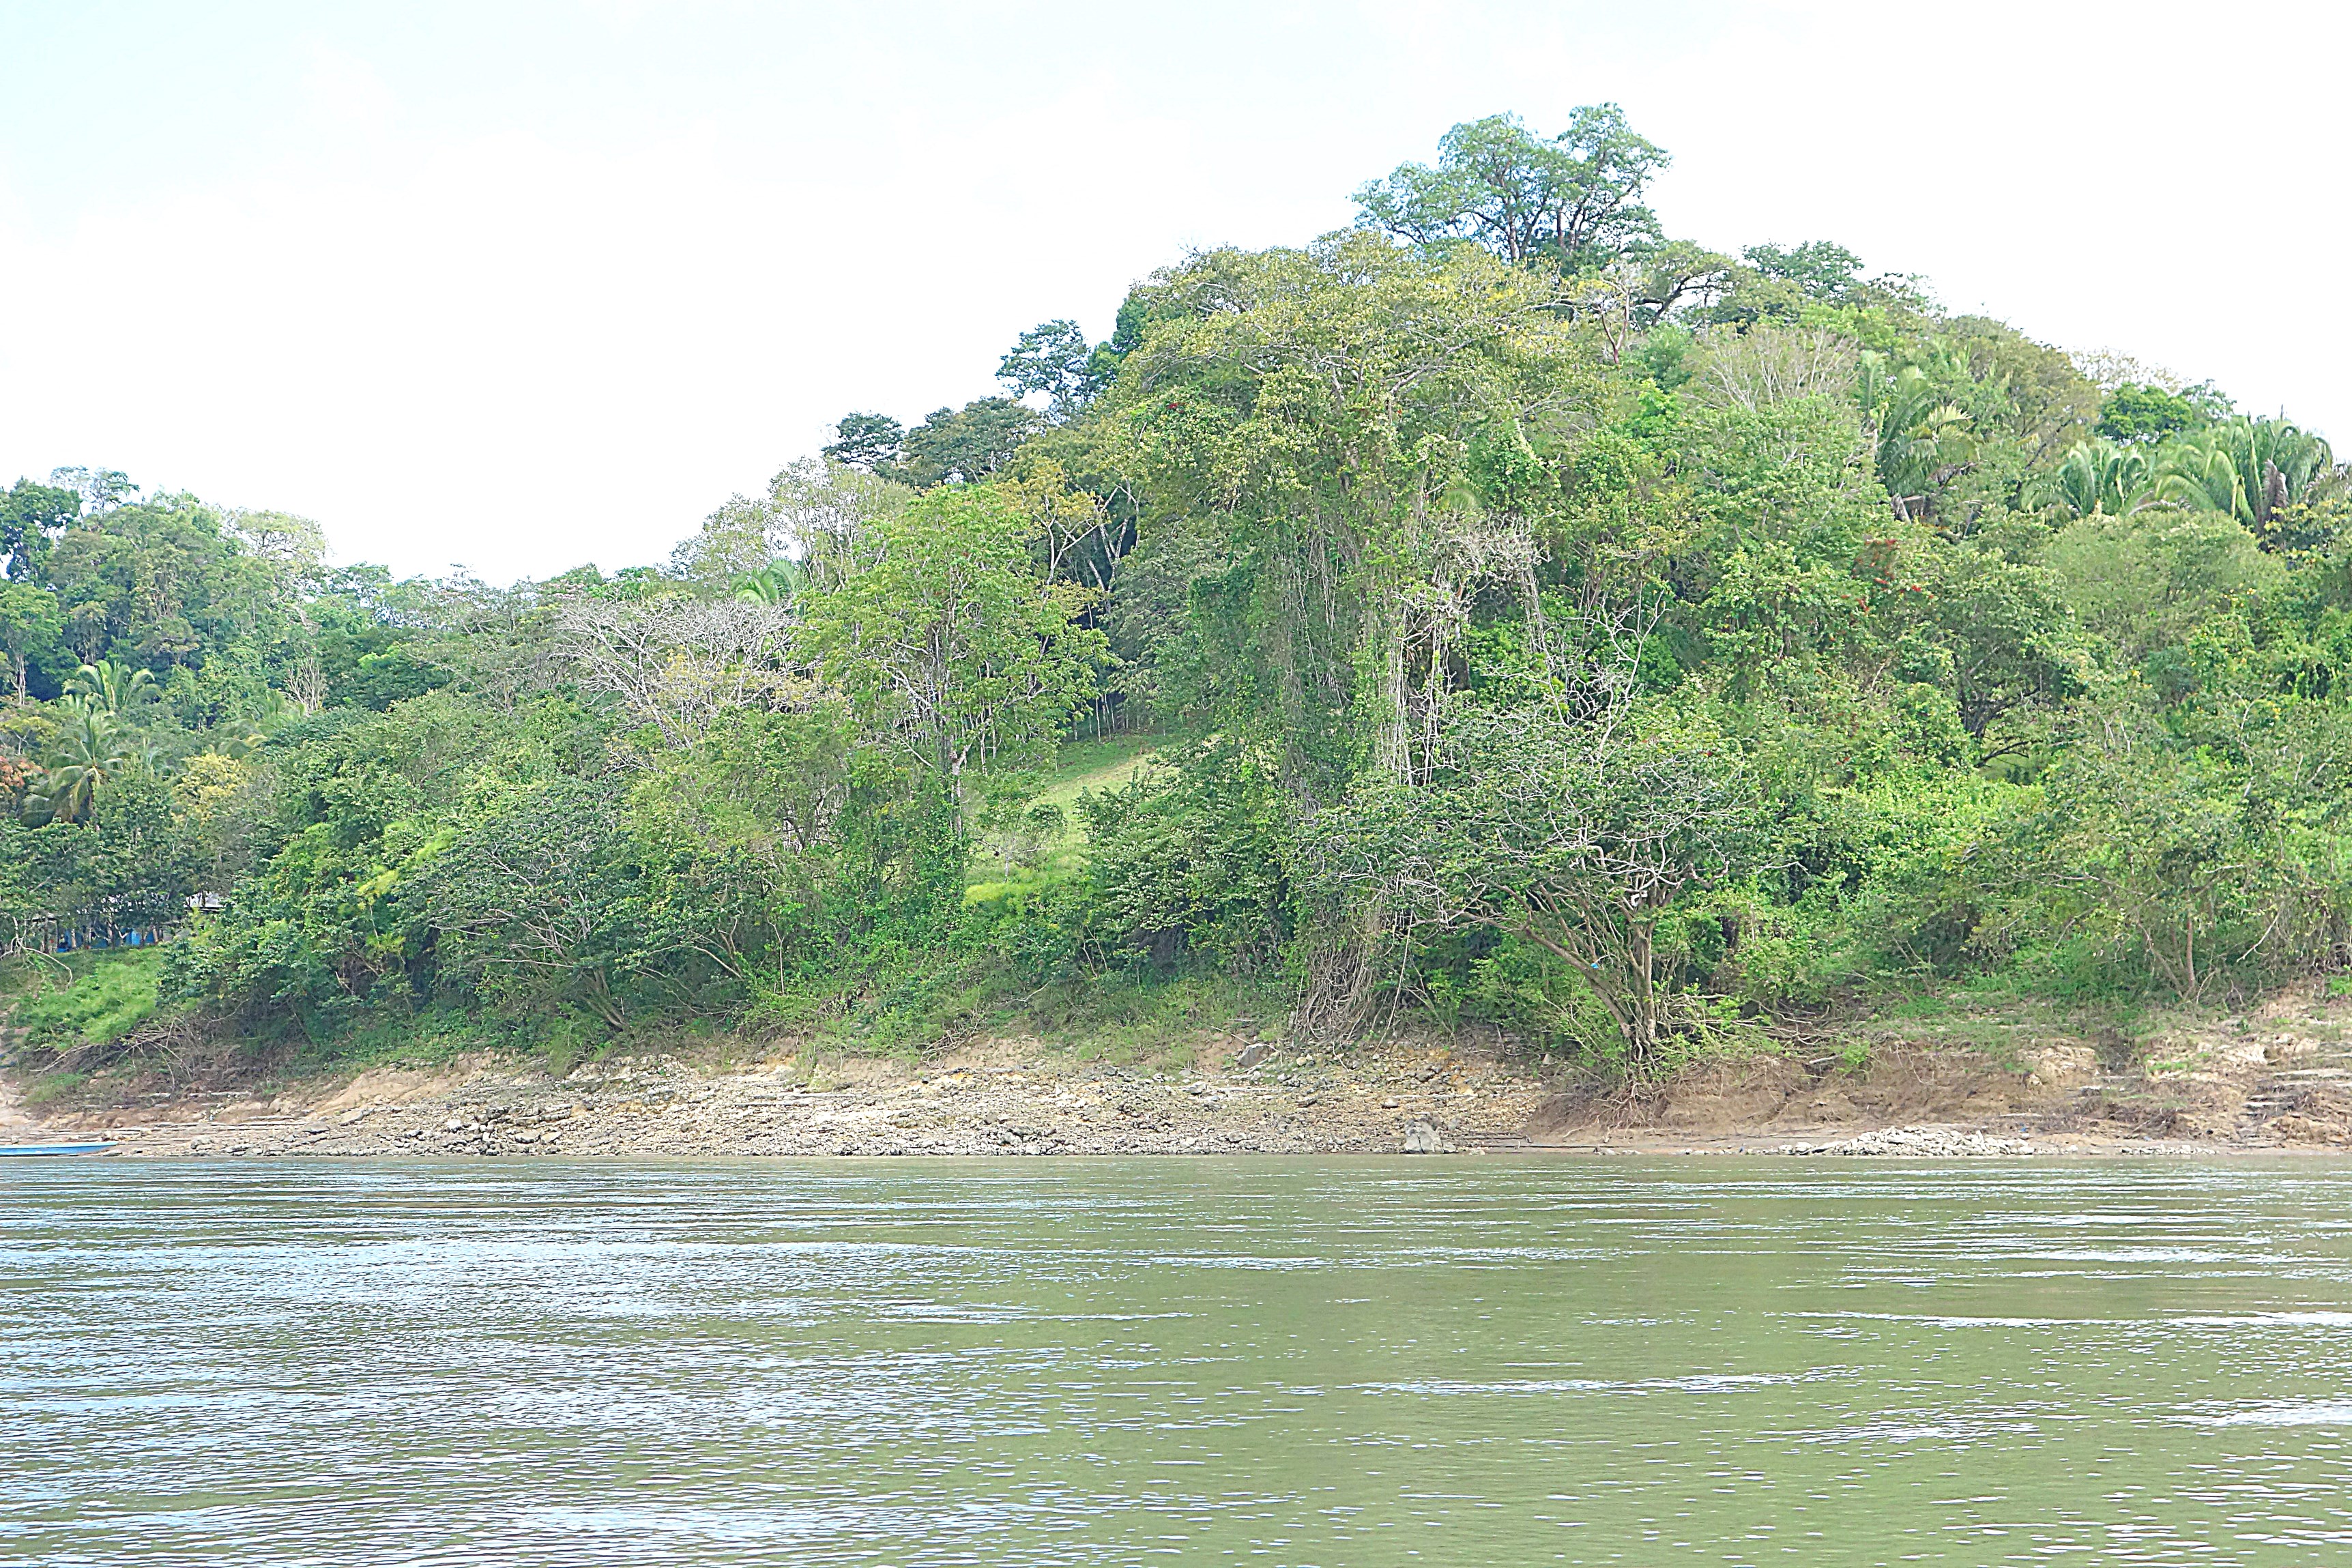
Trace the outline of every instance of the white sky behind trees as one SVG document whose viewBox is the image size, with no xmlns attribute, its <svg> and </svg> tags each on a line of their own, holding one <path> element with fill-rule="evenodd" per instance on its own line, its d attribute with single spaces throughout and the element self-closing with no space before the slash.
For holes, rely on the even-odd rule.
<svg viewBox="0 0 2352 1568">
<path fill-rule="evenodd" d="M 1292 244 L 1348 222 L 1353 187 L 1433 148 L 1454 122 L 1508 109 L 1549 135 L 1577 104 L 1613 99 L 1676 163 L 1653 196 L 1668 232 L 1719 247 L 1826 238 L 2065 348 L 2118 347 L 2352 444 L 2352 316 L 2334 298 L 2351 224 L 2337 193 L 2349 139 L 2330 73 L 2352 39 L 2345 6 L 1983 1 L 1952 8 L 1828 0 L 1385 4 L 764 4 L 408 0 L 375 5 L 13 2 L 0 16 L 0 484 L 64 465 L 121 468 L 142 485 L 316 517 L 341 558 L 437 574 L 457 562 L 493 580 L 658 561 L 730 491 L 752 491 L 853 407 L 906 419 L 992 391 L 995 363 L 1020 330 L 1064 315 L 1103 337 L 1128 284 L 1197 246 Z"/>
</svg>

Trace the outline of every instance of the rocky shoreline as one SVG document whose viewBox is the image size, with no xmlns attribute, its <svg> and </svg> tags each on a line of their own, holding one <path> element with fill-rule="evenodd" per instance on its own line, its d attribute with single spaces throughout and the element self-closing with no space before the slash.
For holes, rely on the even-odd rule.
<svg viewBox="0 0 2352 1568">
<path fill-rule="evenodd" d="M 193 1114 L 142 1122 L 122 1113 L 79 1114 L 56 1125 L 112 1136 L 121 1153 L 137 1156 L 844 1156 L 1381 1152 L 1456 1152 L 1523 1146 L 1546 1093 L 1539 1079 L 1492 1062 L 1398 1052 L 1380 1063 L 1326 1064 L 1311 1057 L 1216 1071 L 1159 1072 L 1041 1059 L 1017 1063 L 850 1064 L 847 1082 L 812 1084 L 794 1060 L 716 1072 L 671 1057 L 621 1057 L 556 1078 L 527 1066 L 480 1064 L 446 1075 L 374 1070 L 307 1103 L 295 1097 L 230 1102 Z"/>
<path fill-rule="evenodd" d="M 1579 1086 L 1499 1043 L 1390 1043 L 1332 1050 L 1205 1038 L 1181 1065 L 1125 1066 L 1081 1059 L 1030 1039 L 973 1041 L 923 1061 L 846 1058 L 780 1042 L 749 1061 L 623 1053 L 552 1075 L 536 1061 L 483 1056 L 316 1080 L 261 1099 L 232 1086 L 122 1081 L 79 1105 L 34 1116 L 0 1084 L 0 1143 L 102 1134 L 126 1157 L 772 1157 L 1583 1152 L 1723 1153 L 1940 1158 L 2058 1154 L 2352 1152 L 2352 1053 L 2332 1031 L 2333 998 L 2284 999 L 2269 1017 L 2226 1020 L 2212 1037 L 2170 1040 L 2142 1068 L 2111 1072 L 2088 1045 L 2059 1040 L 1997 1058 L 1979 1048 L 1880 1041 L 1864 1069 L 1787 1051 L 1698 1068 L 1637 1095 Z"/>
</svg>

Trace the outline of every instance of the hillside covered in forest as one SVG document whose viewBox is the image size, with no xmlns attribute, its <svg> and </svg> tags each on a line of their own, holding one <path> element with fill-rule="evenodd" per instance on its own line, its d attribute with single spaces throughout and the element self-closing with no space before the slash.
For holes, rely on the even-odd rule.
<svg viewBox="0 0 2352 1568">
<path fill-rule="evenodd" d="M 1060 1037 L 1235 1016 L 1320 1043 L 1475 1024 L 1619 1079 L 1954 992 L 2101 1012 L 2229 1005 L 2352 962 L 2352 480 L 2319 436 L 2158 368 L 2041 343 L 1822 240 L 1718 254 L 1667 236 L 1643 197 L 1667 157 L 1604 104 L 1550 134 L 1503 115 L 1455 127 L 1434 155 L 1362 186 L 1356 226 L 1294 247 L 1190 255 L 1131 288 L 1104 342 L 1059 320 L 1022 334 L 999 367 L 1004 393 L 914 420 L 859 410 L 761 494 L 727 500 L 661 569 L 579 570 L 509 586 L 329 565 L 320 526 L 68 468 L 0 493 L 0 924 L 25 1068 L 75 1071 L 174 1031 L 332 1062 L 427 1038 L 577 1053 L 690 1032 L 803 1030 L 885 1052 L 995 1027 Z"/>
</svg>

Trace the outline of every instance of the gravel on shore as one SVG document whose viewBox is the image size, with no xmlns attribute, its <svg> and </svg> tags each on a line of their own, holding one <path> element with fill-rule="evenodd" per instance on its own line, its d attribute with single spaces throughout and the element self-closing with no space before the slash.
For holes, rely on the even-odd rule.
<svg viewBox="0 0 2352 1568">
<path fill-rule="evenodd" d="M 1441 1051 L 1398 1051 L 1369 1059 L 1325 1060 L 1307 1054 L 1276 1053 L 1244 1069 L 1157 1071 L 1049 1059 L 1008 1064 L 864 1065 L 860 1081 L 814 1089 L 787 1063 L 749 1070 L 709 1072 L 670 1057 L 624 1058 L 588 1065 L 561 1078 L 509 1064 L 422 1083 L 415 1074 L 371 1073 L 310 1103 L 247 1101 L 135 1126 L 117 1117 L 75 1120 L 117 1139 L 120 1153 L 153 1156 L 644 1155 L 1009 1155 L 1264 1152 L 1468 1152 L 1528 1144 L 1526 1131 L 1545 1092 L 1534 1073 Z"/>
<path fill-rule="evenodd" d="M 1793 1153 L 1861 1157 L 1966 1158 L 2028 1155 L 2036 1152 L 2035 1145 L 2028 1139 L 2000 1137 L 1958 1128 L 1939 1126 L 1911 1126 L 1874 1131 L 1849 1139 L 1788 1150 Z"/>
</svg>

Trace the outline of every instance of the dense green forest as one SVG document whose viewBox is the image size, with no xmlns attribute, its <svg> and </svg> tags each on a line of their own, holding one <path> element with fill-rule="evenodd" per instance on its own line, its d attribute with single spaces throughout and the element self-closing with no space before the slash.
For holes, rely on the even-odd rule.
<svg viewBox="0 0 2352 1568">
<path fill-rule="evenodd" d="M 1667 155 L 1601 105 L 1549 137 L 1504 115 L 1455 127 L 1436 154 L 1360 189 L 1356 226 L 1294 248 L 1192 254 L 1132 289 L 1104 343 L 1059 321 L 1024 333 L 999 367 L 1005 392 L 919 421 L 849 413 L 835 444 L 716 510 L 664 569 L 581 570 L 509 587 L 327 566 L 315 524 L 136 489 L 121 473 L 66 469 L 1 496 L 0 939 L 22 955 L 173 932 L 125 964 L 171 1018 L 330 1057 L 431 1036 L 576 1050 L 661 1030 L 806 1028 L 899 1050 L 981 1026 L 1074 1033 L 1162 1013 L 1239 1015 L 1318 1040 L 1482 1022 L 1612 1074 L 1659 1073 L 1698 1052 L 1966 987 L 2063 1006 L 2218 1005 L 2346 963 L 2352 875 L 2352 482 L 2318 436 L 2122 356 L 2064 353 L 1821 241 L 1722 255 L 1666 237 L 1643 198 Z M 110 993 L 45 1015 L 52 1037 L 129 1031 L 151 1004 Z"/>
</svg>

